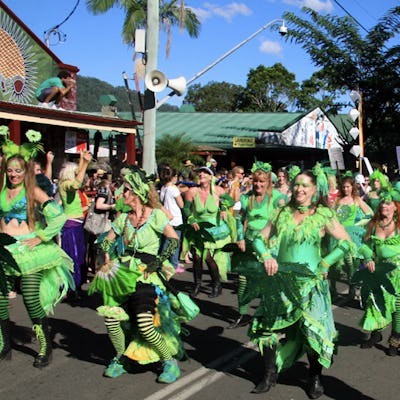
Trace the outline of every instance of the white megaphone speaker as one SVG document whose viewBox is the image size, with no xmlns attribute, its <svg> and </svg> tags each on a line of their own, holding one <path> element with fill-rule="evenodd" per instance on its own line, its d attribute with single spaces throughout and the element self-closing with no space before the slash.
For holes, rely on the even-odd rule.
<svg viewBox="0 0 400 400">
<path fill-rule="evenodd" d="M 168 86 L 170 88 L 179 96 L 183 95 L 186 89 L 186 80 L 183 76 L 175 79 L 168 80 L 164 73 L 158 70 L 152 70 L 145 75 L 145 84 L 148 89 L 154 92 L 159 92 L 163 90 Z"/>
<path fill-rule="evenodd" d="M 147 88 L 151 91 L 155 92 L 159 92 L 165 89 L 167 86 L 168 81 L 165 75 L 165 74 L 158 70 L 152 70 L 145 75 L 145 84 Z"/>
</svg>

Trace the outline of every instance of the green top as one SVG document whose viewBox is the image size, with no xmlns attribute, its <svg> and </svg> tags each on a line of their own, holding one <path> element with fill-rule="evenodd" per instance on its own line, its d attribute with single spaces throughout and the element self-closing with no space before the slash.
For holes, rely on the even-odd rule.
<svg viewBox="0 0 400 400">
<path fill-rule="evenodd" d="M 154 209 L 145 223 L 137 229 L 131 224 L 126 213 L 120 214 L 115 220 L 112 225 L 113 229 L 117 235 L 123 236 L 126 248 L 133 251 L 143 252 L 148 254 L 157 255 L 159 251 L 160 243 L 160 238 L 164 231 L 166 226 L 169 222 L 169 220 L 165 213 L 160 209 Z"/>
<path fill-rule="evenodd" d="M 78 189 L 79 189 L 83 183 L 75 179 L 74 181 L 64 181 L 59 184 L 59 190 L 60 196 L 64 210 L 65 214 L 68 219 L 75 218 L 83 218 L 83 212 L 80 197 L 78 193 Z"/>
<path fill-rule="evenodd" d="M 272 211 L 279 206 L 279 202 L 283 195 L 277 190 L 273 189 L 271 198 L 269 202 L 269 196 L 267 193 L 260 202 L 255 201 L 255 196 L 252 194 L 244 194 L 240 197 L 242 217 L 247 221 L 247 226 L 245 234 L 246 239 L 250 240 L 254 238 L 257 232 L 263 229 L 269 220 Z"/>
<path fill-rule="evenodd" d="M 321 249 L 321 240 L 322 242 L 321 230 L 327 225 L 331 225 L 336 217 L 334 211 L 326 207 L 320 205 L 314 214 L 306 216 L 298 225 L 293 217 L 293 210 L 287 206 L 282 209 L 275 210 L 272 217 L 272 221 L 276 226 L 279 246 L 279 250 L 277 258 L 278 264 L 302 264 L 307 263 L 310 270 L 314 272 L 318 269 L 318 265 L 322 258 Z"/>
<path fill-rule="evenodd" d="M 193 215 L 195 218 L 196 222 L 209 222 L 214 225 L 217 225 L 217 219 L 219 208 L 216 200 L 213 194 L 211 192 L 207 197 L 206 201 L 203 205 L 197 190 L 194 200 Z"/>
</svg>

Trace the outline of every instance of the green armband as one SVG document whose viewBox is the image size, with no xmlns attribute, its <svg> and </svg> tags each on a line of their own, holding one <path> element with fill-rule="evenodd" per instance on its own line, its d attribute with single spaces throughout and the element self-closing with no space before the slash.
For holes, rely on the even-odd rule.
<svg viewBox="0 0 400 400">
<path fill-rule="evenodd" d="M 257 235 L 253 241 L 253 248 L 255 251 L 259 259 L 263 262 L 268 259 L 273 258 L 271 254 L 266 245 L 264 238 L 260 233 L 259 235 Z"/>
<path fill-rule="evenodd" d="M 359 255 L 363 258 L 365 262 L 371 261 L 373 258 L 373 252 L 366 244 L 362 244 L 358 250 Z"/>
<path fill-rule="evenodd" d="M 245 236 L 244 228 L 244 224 L 243 224 L 241 216 L 239 214 L 239 216 L 235 218 L 236 222 L 237 238 L 238 241 L 243 240 L 244 240 Z"/>
<path fill-rule="evenodd" d="M 98 247 L 106 253 L 109 253 L 112 247 L 113 243 L 113 241 L 107 238 L 105 238 L 99 245 Z"/>
<path fill-rule="evenodd" d="M 190 224 L 196 223 L 196 219 L 195 217 L 191 215 L 191 217 L 190 215 L 187 219 L 187 223 Z"/>
<path fill-rule="evenodd" d="M 169 259 L 175 252 L 179 247 L 180 243 L 179 239 L 173 238 L 167 238 L 168 243 L 164 250 L 162 252 L 159 257 L 159 262 L 162 264 L 164 261 Z"/>
<path fill-rule="evenodd" d="M 340 240 L 335 248 L 327 255 L 320 261 L 320 268 L 324 271 L 322 272 L 327 272 L 330 266 L 334 264 L 341 259 L 342 259 L 344 255 L 348 253 L 352 255 L 354 251 L 354 245 L 352 242 L 345 240 Z"/>
</svg>

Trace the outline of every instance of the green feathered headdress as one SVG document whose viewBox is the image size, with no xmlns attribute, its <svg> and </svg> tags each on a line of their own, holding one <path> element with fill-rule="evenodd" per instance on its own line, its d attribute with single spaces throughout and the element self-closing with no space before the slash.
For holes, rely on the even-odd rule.
<svg viewBox="0 0 400 400">
<path fill-rule="evenodd" d="M 25 135 L 29 141 L 28 143 L 25 143 L 20 146 L 16 144 L 11 140 L 9 138 L 9 127 L 2 125 L 4 126 L 0 126 L 0 138 L 1 148 L 4 155 L 7 160 L 14 156 L 18 155 L 22 157 L 26 162 L 33 158 L 35 158 L 39 152 L 44 152 L 43 144 L 39 143 L 42 137 L 40 132 L 32 130 L 28 130 Z"/>
<path fill-rule="evenodd" d="M 329 192 L 328 182 L 327 177 L 322 167 L 321 163 L 317 162 L 313 168 L 312 171 L 316 178 L 317 188 L 317 192 L 318 192 L 320 196 L 327 196 Z"/>
<path fill-rule="evenodd" d="M 262 162 L 256 160 L 253 164 L 251 170 L 252 173 L 257 172 L 255 171 L 260 170 L 266 173 L 270 172 L 272 171 L 272 167 L 271 164 Z"/>
<path fill-rule="evenodd" d="M 378 170 L 374 170 L 374 171 L 370 176 L 370 180 L 373 186 L 374 184 L 374 180 L 379 180 L 381 184 L 382 189 L 384 190 L 388 188 L 389 186 L 388 182 L 384 174 Z"/>
<path fill-rule="evenodd" d="M 293 182 L 297 175 L 301 172 L 301 168 L 299 166 L 295 165 L 294 165 L 290 167 L 288 171 L 288 174 L 290 182 Z"/>
<path fill-rule="evenodd" d="M 389 189 L 391 190 L 383 190 L 379 192 L 379 196 L 380 202 L 389 202 L 393 201 L 396 202 L 400 202 L 400 193 L 398 190 L 394 189 Z"/>
</svg>

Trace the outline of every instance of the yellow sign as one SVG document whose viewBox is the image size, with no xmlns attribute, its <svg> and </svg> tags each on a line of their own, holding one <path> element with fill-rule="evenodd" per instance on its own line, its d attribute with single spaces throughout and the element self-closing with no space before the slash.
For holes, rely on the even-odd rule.
<svg viewBox="0 0 400 400">
<path fill-rule="evenodd" d="M 233 140 L 233 147 L 240 148 L 256 148 L 255 137 L 234 137 Z"/>
</svg>

